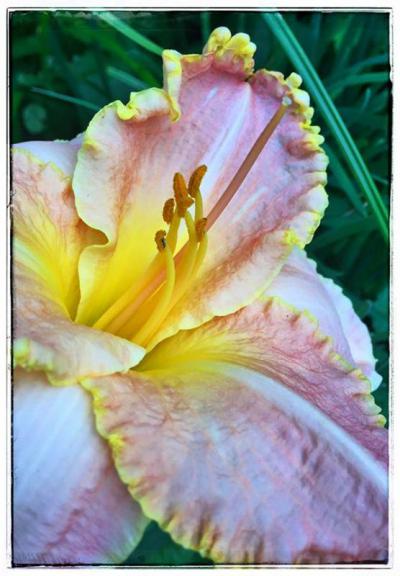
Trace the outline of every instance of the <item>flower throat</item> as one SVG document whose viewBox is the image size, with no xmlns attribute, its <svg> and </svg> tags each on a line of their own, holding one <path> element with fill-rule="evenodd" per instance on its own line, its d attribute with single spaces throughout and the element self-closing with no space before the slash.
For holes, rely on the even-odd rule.
<svg viewBox="0 0 400 576">
<path fill-rule="evenodd" d="M 149 346 L 153 337 L 170 311 L 190 288 L 207 253 L 208 231 L 229 203 L 241 185 L 291 103 L 290 98 L 284 97 L 277 111 L 259 136 L 224 192 L 207 216 L 203 215 L 203 201 L 200 189 L 202 180 L 207 170 L 205 164 L 196 168 L 187 183 L 181 173 L 175 173 L 173 181 L 174 197 L 167 200 L 163 208 L 163 220 L 168 226 L 167 230 L 160 230 L 155 233 L 155 241 L 158 252 L 142 278 L 117 299 L 94 324 L 94 328 L 100 329 L 128 339 L 137 344 L 145 347 Z M 180 223 L 184 222 L 188 236 L 188 240 L 181 250 L 175 254 Z M 193 215 L 189 210 L 194 203 Z"/>
</svg>

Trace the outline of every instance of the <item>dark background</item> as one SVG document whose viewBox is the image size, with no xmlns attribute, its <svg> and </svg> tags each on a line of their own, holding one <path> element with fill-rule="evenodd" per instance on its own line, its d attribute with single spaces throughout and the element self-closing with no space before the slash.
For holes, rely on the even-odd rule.
<svg viewBox="0 0 400 576">
<path fill-rule="evenodd" d="M 11 141 L 69 139 L 83 131 L 96 110 L 113 100 L 129 101 L 129 92 L 162 85 L 162 68 L 159 48 L 172 48 L 185 53 L 200 52 L 211 30 L 223 24 L 233 32 L 247 32 L 257 45 L 256 67 L 282 71 L 286 76 L 294 69 L 283 44 L 279 43 L 260 12 L 153 12 L 133 11 L 112 13 L 131 29 L 130 38 L 92 12 L 56 11 L 12 11 L 10 18 Z M 312 63 L 341 115 L 359 150 L 385 204 L 389 205 L 391 149 L 391 86 L 389 76 L 389 14 L 382 12 L 314 12 L 284 12 L 285 19 Z M 320 273 L 333 279 L 340 285 L 371 332 L 378 369 L 384 380 L 374 397 L 386 416 L 388 408 L 388 306 L 389 250 L 364 191 L 355 180 L 345 154 L 317 109 L 312 122 L 321 126 L 330 160 L 328 187 L 330 206 L 307 252 L 317 261 Z M 147 530 L 140 545 L 128 560 L 128 564 L 166 565 L 199 564 L 208 562 L 194 552 L 186 550 L 173 543 L 153 522 Z M 136 37 L 136 31 L 146 38 Z"/>
</svg>

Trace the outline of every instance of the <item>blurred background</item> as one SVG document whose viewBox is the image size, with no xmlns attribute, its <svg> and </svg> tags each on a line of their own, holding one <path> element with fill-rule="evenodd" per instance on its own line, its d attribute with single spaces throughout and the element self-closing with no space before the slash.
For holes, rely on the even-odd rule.
<svg viewBox="0 0 400 576">
<path fill-rule="evenodd" d="M 307 252 L 317 261 L 319 273 L 331 278 L 340 285 L 371 332 L 378 369 L 384 380 L 374 397 L 386 416 L 388 412 L 389 292 L 389 252 L 385 214 L 389 208 L 391 161 L 391 88 L 390 79 L 389 14 L 384 12 L 285 12 L 283 23 L 275 13 L 218 11 L 214 12 L 184 11 L 145 12 L 141 11 L 90 12 L 58 11 L 16 11 L 10 15 L 10 139 L 12 143 L 28 140 L 70 139 L 84 130 L 94 113 L 105 104 L 117 99 L 127 102 L 131 91 L 162 85 L 161 48 L 172 48 L 185 53 L 200 52 L 211 30 L 224 24 L 233 32 L 247 32 L 257 45 L 256 67 L 282 71 L 286 75 L 293 71 L 300 72 L 316 110 L 313 123 L 319 125 L 326 140 L 324 147 L 330 159 L 328 178 L 329 208 Z M 179 547 L 152 522 L 138 547 L 125 564 L 184 565 L 210 563 L 193 552 Z M 355 147 L 348 141 L 348 132 L 353 137 Z"/>
</svg>

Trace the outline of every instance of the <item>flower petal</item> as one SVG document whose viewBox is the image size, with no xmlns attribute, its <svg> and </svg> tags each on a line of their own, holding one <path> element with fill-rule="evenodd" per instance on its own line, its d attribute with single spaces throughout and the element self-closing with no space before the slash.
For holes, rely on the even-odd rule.
<svg viewBox="0 0 400 576">
<path fill-rule="evenodd" d="M 49 143 L 43 143 L 43 160 L 29 152 L 32 145 L 15 147 L 13 151 L 12 177 L 13 191 L 12 207 L 14 230 L 14 262 L 30 277 L 41 283 L 44 293 L 56 301 L 67 313 L 72 314 L 79 298 L 78 269 L 78 259 L 81 251 L 85 244 L 85 235 L 87 228 L 76 213 L 71 186 L 71 173 L 65 173 L 58 166 L 47 160 L 51 156 L 46 148 Z M 67 158 L 64 163 L 71 164 L 71 147 L 63 144 L 65 152 L 57 157 Z M 35 149 L 40 153 L 40 144 Z"/>
<path fill-rule="evenodd" d="M 49 385 L 42 373 L 28 374 L 23 371 L 17 371 L 15 377 L 13 423 L 13 562 L 20 565 L 117 563 L 123 561 L 135 547 L 141 537 L 147 522 L 138 504 L 134 502 L 118 477 L 113 465 L 107 445 L 98 435 L 94 427 L 89 398 L 78 385 L 60 389 Z"/>
<path fill-rule="evenodd" d="M 368 378 L 371 384 L 372 391 L 376 390 L 382 382 L 382 376 L 375 371 L 376 360 L 374 356 L 371 339 L 367 328 L 363 322 L 362 323 L 354 310 L 351 300 L 344 295 L 342 289 L 331 280 L 320 276 L 329 295 L 331 300 L 335 305 L 339 315 L 344 333 L 347 339 L 354 362 L 363 372 Z"/>
<path fill-rule="evenodd" d="M 195 326 L 215 315 L 229 313 L 248 302 L 270 282 L 295 243 L 302 246 L 309 241 L 325 207 L 326 157 L 318 146 L 322 139 L 310 124 L 312 113 L 305 94 L 298 90 L 299 78 L 294 74 L 286 81 L 277 73 L 261 71 L 246 81 L 251 65 L 254 47 L 244 35 L 232 37 L 224 28 L 211 38 L 203 56 L 194 55 L 184 56 L 172 51 L 164 51 L 165 91 L 154 89 L 132 94 L 129 104 L 112 103 L 97 114 L 87 129 L 79 155 L 73 183 L 78 211 L 83 220 L 106 235 L 108 244 L 87 249 L 80 264 L 82 299 L 78 312 L 78 321 L 93 323 L 105 309 L 140 276 L 156 252 L 153 239 L 155 231 L 164 226 L 161 215 L 163 203 L 171 195 L 174 172 L 181 171 L 187 179 L 198 164 L 208 164 L 208 171 L 204 180 L 205 214 L 210 211 L 237 170 L 257 137 L 280 105 L 283 96 L 289 94 L 293 100 L 292 105 L 234 199 L 210 230 L 209 249 L 203 270 L 192 292 L 194 298 L 186 298 L 173 314 L 161 337 L 183 328 Z M 170 117 L 176 118 L 180 114 L 180 120 L 172 124 Z M 89 279 L 88 268 L 97 272 Z M 105 275 L 108 285 L 103 287 Z"/>
<path fill-rule="evenodd" d="M 322 332 L 333 339 L 335 350 L 349 362 L 361 369 L 371 382 L 372 391 L 378 387 L 382 379 L 375 369 L 376 360 L 373 355 L 372 345 L 368 330 L 354 311 L 351 301 L 344 295 L 342 290 L 331 280 L 323 277 L 317 273 L 316 264 L 306 256 L 305 252 L 295 248 L 289 257 L 281 271 L 264 294 L 265 298 L 274 297 L 279 297 L 299 310 L 306 311 L 312 314 L 318 322 Z"/>
<path fill-rule="evenodd" d="M 259 301 L 231 315 L 215 319 L 193 330 L 183 331 L 159 344 L 136 368 L 141 371 L 150 371 L 164 369 L 174 370 L 176 366 L 187 365 L 194 361 L 219 360 L 249 367 L 275 379 L 315 406 L 353 437 L 377 459 L 386 464 L 388 455 L 387 446 L 387 431 L 382 427 L 385 421 L 374 401 L 369 382 L 359 369 L 355 368 L 337 353 L 331 339 L 319 331 L 318 323 L 307 314 L 292 307 L 279 299 L 270 297 L 264 302 Z"/>
<path fill-rule="evenodd" d="M 84 383 L 93 393 L 98 429 L 105 438 L 118 438 L 118 448 L 112 452 L 121 478 L 128 486 L 132 496 L 140 502 L 146 515 L 156 520 L 177 542 L 194 549 L 220 563 L 325 563 L 384 560 L 387 548 L 387 483 L 385 470 L 353 437 L 338 426 L 313 402 L 302 397 L 294 387 L 283 385 L 279 375 L 268 377 L 244 367 L 210 360 L 177 365 L 172 369 L 148 371 L 99 379 Z"/>
<path fill-rule="evenodd" d="M 13 349 L 14 365 L 30 370 L 44 370 L 53 385 L 68 385 L 85 377 L 103 375 L 126 371 L 140 362 L 145 353 L 144 349 L 121 338 L 93 329 L 75 324 L 60 314 L 48 300 L 37 297 L 29 302 L 29 295 L 31 299 L 35 293 L 29 290 L 30 286 L 22 276 L 14 275 L 16 283 L 24 283 L 25 292 L 16 297 L 15 330 L 15 339 Z"/>
<path fill-rule="evenodd" d="M 82 135 L 78 135 L 78 136 L 69 141 L 55 140 L 57 141 L 31 141 L 15 144 L 12 148 L 28 151 L 42 162 L 46 163 L 50 162 L 56 166 L 67 176 L 72 176 L 73 170 L 74 170 L 77 158 L 77 154 L 82 143 Z"/>
<path fill-rule="evenodd" d="M 144 350 L 136 345 L 108 334 L 75 324 L 71 320 L 79 295 L 77 267 L 81 250 L 91 238 L 91 233 L 77 215 L 74 204 L 69 175 L 62 172 L 56 165 L 47 161 L 54 152 L 54 146 L 44 147 L 44 151 L 36 146 L 36 151 L 42 153 L 44 162 L 21 147 L 15 148 L 13 159 L 13 216 L 14 232 L 13 249 L 13 268 L 16 342 L 14 348 L 14 359 L 17 365 L 30 369 L 35 368 L 48 371 L 51 380 L 73 380 L 82 376 L 104 374 L 127 370 L 143 358 Z M 70 158 L 67 144 L 63 142 L 64 156 L 58 150 L 57 158 L 63 157 L 66 165 Z"/>
</svg>

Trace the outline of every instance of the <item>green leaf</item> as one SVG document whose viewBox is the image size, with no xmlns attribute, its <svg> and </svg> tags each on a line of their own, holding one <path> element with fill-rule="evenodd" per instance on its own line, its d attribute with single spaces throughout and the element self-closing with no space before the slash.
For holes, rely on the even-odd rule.
<svg viewBox="0 0 400 576">
<path fill-rule="evenodd" d="M 364 59 L 351 65 L 344 70 L 342 69 L 336 74 L 331 79 L 335 81 L 348 76 L 354 75 L 366 69 L 375 65 L 386 65 L 389 61 L 389 57 L 387 53 L 385 53 L 374 55 Z"/>
<path fill-rule="evenodd" d="M 386 285 L 380 292 L 375 300 L 372 305 L 371 315 L 374 331 L 382 337 L 378 339 L 386 341 L 388 336 L 389 328 L 389 297 L 388 288 Z"/>
<path fill-rule="evenodd" d="M 328 84 L 328 89 L 332 96 L 334 98 L 340 94 L 344 88 L 350 86 L 370 84 L 378 83 L 383 85 L 387 83 L 390 79 L 389 72 L 371 72 L 355 75 L 346 75 L 341 79 L 329 85 Z"/>
<path fill-rule="evenodd" d="M 352 218 L 347 221 L 341 222 L 334 229 L 324 232 L 319 233 L 313 240 L 313 248 L 319 248 L 326 247 L 340 240 L 362 233 L 364 234 L 373 231 L 375 228 L 375 221 L 372 216 L 365 218 Z"/>
<path fill-rule="evenodd" d="M 388 216 L 387 209 L 363 159 L 354 141 L 316 71 L 290 28 L 280 13 L 270 13 L 263 14 L 264 19 L 299 73 L 303 78 L 306 85 L 320 112 L 331 131 L 352 173 L 366 197 L 385 240 L 388 241 Z"/>
<path fill-rule="evenodd" d="M 47 96 L 77 105 L 97 112 L 99 109 L 99 107 L 92 103 L 82 99 L 64 94 L 59 93 L 52 90 L 49 90 L 36 87 L 31 88 L 32 92 L 33 92 Z"/>
<path fill-rule="evenodd" d="M 341 162 L 335 153 L 326 143 L 324 146 L 329 158 L 329 171 L 333 172 L 339 183 L 341 188 L 355 208 L 359 213 L 365 216 L 366 214 L 366 209 L 360 198 L 356 188 L 343 167 Z"/>
<path fill-rule="evenodd" d="M 179 566 L 212 565 L 211 561 L 202 557 L 196 552 L 182 547 L 174 542 L 168 534 L 160 529 L 154 521 L 149 524 L 146 530 L 141 541 L 137 547 L 124 563 L 125 566 L 136 566 L 140 565 L 149 566 Z"/>
<path fill-rule="evenodd" d="M 210 35 L 211 30 L 210 25 L 210 16 L 209 12 L 202 12 L 201 15 L 201 27 L 203 43 L 204 44 L 206 43 Z"/>
<path fill-rule="evenodd" d="M 14 43 L 11 50 L 12 57 L 15 59 L 20 59 L 30 57 L 36 53 L 40 53 L 42 48 L 38 39 L 37 36 L 32 36 L 24 38 L 24 42 Z"/>
<path fill-rule="evenodd" d="M 163 50 L 160 46 L 153 42 L 118 18 L 113 14 L 109 12 L 99 12 L 98 17 L 111 26 L 137 44 L 148 51 L 153 53 L 157 55 L 161 55 Z"/>
<path fill-rule="evenodd" d="M 23 113 L 23 118 L 24 124 L 28 131 L 32 134 L 38 134 L 42 132 L 46 126 L 47 114 L 46 109 L 38 104 L 30 103 L 24 108 Z"/>
<path fill-rule="evenodd" d="M 141 90 L 148 87 L 148 84 L 139 79 L 132 75 L 122 70 L 120 70 L 112 66 L 107 66 L 106 72 L 110 77 L 120 81 L 128 86 L 133 90 Z"/>
</svg>

